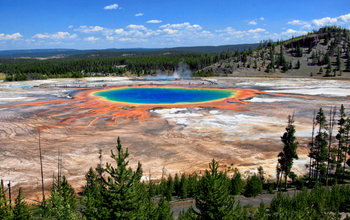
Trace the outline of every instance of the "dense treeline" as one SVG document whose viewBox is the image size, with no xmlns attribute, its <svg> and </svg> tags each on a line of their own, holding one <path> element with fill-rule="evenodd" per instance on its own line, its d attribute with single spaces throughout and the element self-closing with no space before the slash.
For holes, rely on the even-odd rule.
<svg viewBox="0 0 350 220">
<path fill-rule="evenodd" d="M 0 67 L 0 71 L 7 75 L 6 80 L 9 81 L 15 80 L 40 79 L 50 78 L 73 77 L 77 77 L 78 74 L 99 73 L 105 74 L 107 73 L 122 74 L 128 71 L 137 75 L 149 75 L 156 74 L 157 71 L 172 72 L 176 70 L 180 62 L 186 62 L 192 71 L 196 71 L 210 65 L 223 59 L 227 59 L 230 55 L 228 52 L 223 52 L 219 54 L 190 53 L 175 55 L 143 56 L 122 57 L 114 58 L 96 58 L 80 60 L 60 60 L 40 61 L 9 63 L 3 63 Z M 84 75 L 80 75 L 81 78 Z"/>
</svg>

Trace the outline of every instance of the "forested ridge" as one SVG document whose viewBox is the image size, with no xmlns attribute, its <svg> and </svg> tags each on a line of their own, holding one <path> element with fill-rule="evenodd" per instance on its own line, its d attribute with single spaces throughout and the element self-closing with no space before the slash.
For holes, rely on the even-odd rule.
<svg viewBox="0 0 350 220">
<path fill-rule="evenodd" d="M 59 165 L 57 175 L 51 189 L 51 196 L 43 199 L 42 203 L 34 208 L 29 209 L 20 190 L 14 204 L 9 202 L 4 191 L 0 187 L 0 219 L 173 219 L 170 201 L 191 198 L 195 198 L 195 206 L 181 213 L 178 219 L 341 219 L 340 212 L 350 212 L 350 184 L 342 184 L 350 181 L 350 174 L 345 165 L 350 165 L 349 150 L 350 117 L 345 114 L 345 109 L 342 104 L 340 109 L 331 108 L 328 116 L 321 107 L 314 115 L 312 135 L 309 147 L 309 174 L 298 177 L 293 171 L 293 162 L 298 159 L 297 150 L 299 144 L 295 135 L 296 131 L 293 114 L 288 117 L 286 129 L 281 138 L 282 151 L 277 155 L 276 181 L 266 181 L 263 167 L 258 167 L 256 173 L 240 173 L 239 169 L 233 165 L 226 167 L 220 167 L 218 162 L 214 158 L 209 164 L 209 168 L 203 173 L 194 173 L 163 177 L 159 180 L 140 181 L 143 175 L 142 165 L 139 161 L 136 171 L 130 168 L 128 159 L 129 153 L 127 148 L 123 149 L 119 137 L 117 143 L 116 151 L 111 150 L 111 158 L 115 161 L 111 164 L 102 165 L 102 150 L 99 157 L 100 162 L 95 169 L 91 168 L 85 175 L 86 183 L 80 196 L 76 194 L 64 175 L 61 175 Z M 239 201 L 235 201 L 235 196 L 242 195 L 253 198 L 261 193 L 273 193 L 279 191 L 268 206 L 261 202 L 259 208 L 249 205 L 242 207 Z M 282 190 L 291 187 L 297 187 L 300 191 L 296 195 L 283 194 Z M 337 135 L 332 131 L 337 129 Z"/>
<path fill-rule="evenodd" d="M 176 70 L 179 62 L 187 63 L 194 76 L 227 76 L 236 72 L 251 70 L 256 74 L 281 74 L 316 76 L 336 77 L 350 71 L 350 33 L 348 29 L 334 26 L 327 26 L 310 32 L 306 35 L 292 38 L 287 40 L 282 39 L 274 42 L 270 39 L 260 41 L 256 48 L 238 46 L 234 49 L 228 49 L 219 53 L 211 52 L 203 53 L 201 47 L 197 48 L 196 52 L 185 51 L 185 47 L 177 50 L 165 50 L 133 52 L 121 52 L 105 51 L 74 55 L 65 59 L 47 60 L 42 61 L 34 60 L 0 59 L 0 72 L 7 74 L 5 81 L 11 81 L 67 77 L 82 77 L 96 74 L 101 75 L 131 75 L 135 76 L 154 75 L 158 73 L 169 74 Z"/>
</svg>

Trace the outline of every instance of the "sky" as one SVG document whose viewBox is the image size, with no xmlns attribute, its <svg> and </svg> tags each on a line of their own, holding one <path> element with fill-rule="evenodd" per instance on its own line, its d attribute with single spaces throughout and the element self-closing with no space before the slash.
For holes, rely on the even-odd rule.
<svg viewBox="0 0 350 220">
<path fill-rule="evenodd" d="M 0 50 L 37 49 L 67 48 L 72 49 L 140 48 L 166 48 L 188 46 L 211 46 L 253 43 L 258 43 L 262 40 L 273 39 L 274 41 L 298 36 L 327 25 L 336 25 L 350 29 L 350 0 L 291 0 L 287 1 L 275 0 L 222 0 L 218 1 L 206 0 L 83 0 L 0 0 Z"/>
</svg>

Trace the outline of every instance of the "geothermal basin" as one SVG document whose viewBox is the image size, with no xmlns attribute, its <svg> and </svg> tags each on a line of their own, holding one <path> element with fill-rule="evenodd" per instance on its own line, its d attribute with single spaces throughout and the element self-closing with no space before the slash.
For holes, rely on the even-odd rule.
<svg viewBox="0 0 350 220">
<path fill-rule="evenodd" d="M 299 160 L 295 161 L 293 171 L 299 175 L 306 174 L 308 146 L 311 135 L 313 112 L 321 107 L 328 113 L 330 106 L 336 106 L 338 110 L 343 103 L 349 116 L 350 104 L 350 85 L 348 80 L 324 80 L 304 78 L 266 78 L 260 77 L 220 78 L 167 81 L 135 81 L 120 77 L 103 78 L 65 79 L 23 82 L 0 83 L 0 177 L 6 181 L 11 181 L 15 193 L 19 187 L 23 188 L 25 196 L 31 201 L 40 201 L 41 186 L 38 142 L 40 129 L 40 140 L 42 151 L 45 189 L 47 194 L 57 173 L 57 152 L 62 152 L 62 172 L 77 191 L 81 191 L 85 183 L 84 176 L 90 167 L 96 167 L 99 162 L 98 151 L 102 148 L 102 164 L 107 162 L 115 164 L 110 157 L 110 150 L 116 151 L 117 137 L 121 138 L 122 146 L 130 151 L 129 163 L 132 168 L 136 168 L 138 160 L 143 164 L 144 178 L 160 179 L 164 170 L 166 175 L 178 173 L 190 174 L 195 172 L 201 175 L 214 157 L 218 161 L 221 170 L 228 170 L 228 167 L 237 167 L 245 176 L 257 171 L 258 166 L 263 166 L 266 179 L 274 179 L 278 153 L 284 148 L 280 138 L 285 131 L 288 115 L 295 114 L 296 135 L 300 144 L 298 150 Z M 194 99 L 176 99 L 185 97 Z M 337 132 L 336 126 L 333 135 Z"/>
</svg>

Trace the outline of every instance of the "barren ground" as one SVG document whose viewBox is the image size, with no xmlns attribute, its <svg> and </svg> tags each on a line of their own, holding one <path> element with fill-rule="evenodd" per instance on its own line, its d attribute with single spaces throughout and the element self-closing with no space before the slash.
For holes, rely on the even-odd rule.
<svg viewBox="0 0 350 220">
<path fill-rule="evenodd" d="M 53 176 L 57 175 L 57 153 L 60 148 L 63 156 L 63 173 L 76 190 L 80 192 L 85 183 L 84 175 L 90 167 L 95 167 L 99 163 L 98 151 L 101 147 L 103 154 L 103 164 L 111 163 L 110 150 L 116 151 L 117 137 L 121 138 L 122 146 L 128 149 L 131 168 L 136 168 L 138 160 L 143 164 L 144 180 L 148 178 L 150 170 L 152 179 L 161 178 L 163 166 L 167 175 L 178 173 L 201 173 L 208 168 L 208 163 L 214 158 L 218 161 L 222 170 L 228 169 L 231 164 L 242 172 L 256 172 L 260 164 L 265 170 L 267 179 L 275 177 L 275 170 L 278 153 L 284 148 L 280 139 L 284 132 L 287 122 L 287 116 L 294 113 L 298 140 L 300 144 L 298 150 L 300 160 L 296 161 L 293 170 L 299 175 L 305 174 L 308 150 L 307 145 L 311 136 L 313 112 L 322 106 L 327 114 L 330 106 L 336 106 L 338 110 L 343 103 L 346 109 L 350 109 L 350 85 L 348 80 L 323 80 L 304 78 L 285 78 L 234 77 L 230 78 L 214 78 L 203 80 L 163 81 L 132 81 L 125 78 L 85 78 L 81 80 L 64 79 L 10 83 L 0 83 L 0 178 L 11 182 L 15 196 L 19 187 L 23 188 L 25 196 L 31 201 L 40 201 L 41 186 L 38 141 L 38 128 L 42 128 L 40 141 L 42 147 L 45 188 L 48 195 L 53 180 Z M 135 85 L 136 84 L 166 84 L 199 85 L 212 88 L 227 88 L 256 89 L 262 92 L 239 101 L 237 111 L 227 108 L 183 106 L 161 107 L 146 109 L 147 117 L 141 117 L 134 114 L 130 117 L 122 111 L 133 111 L 133 106 L 127 106 L 112 116 L 107 113 L 115 111 L 112 106 L 104 105 L 103 110 L 110 108 L 102 117 L 96 117 L 95 113 L 103 108 L 97 104 L 87 107 L 88 100 L 76 101 L 76 91 L 86 91 L 101 86 Z"/>
</svg>

